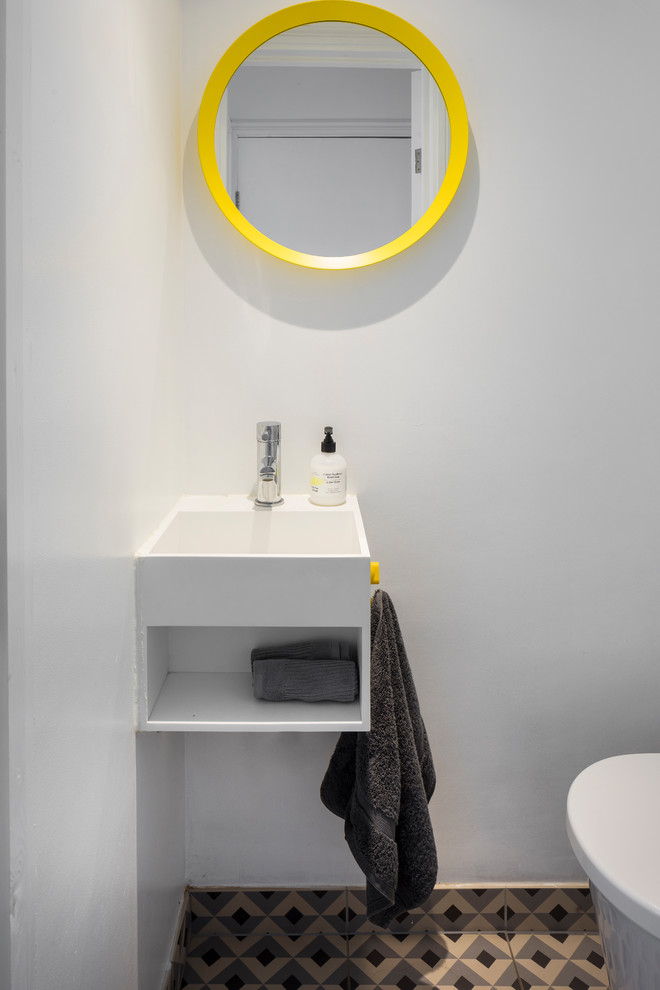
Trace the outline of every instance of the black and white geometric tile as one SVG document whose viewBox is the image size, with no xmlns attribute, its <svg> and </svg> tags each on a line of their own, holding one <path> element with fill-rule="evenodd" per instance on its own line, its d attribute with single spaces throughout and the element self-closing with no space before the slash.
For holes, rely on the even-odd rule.
<svg viewBox="0 0 660 990">
<path fill-rule="evenodd" d="M 351 990 L 384 990 L 389 987 L 398 990 L 414 990 L 419 987 L 450 988 L 454 990 L 518 990 L 516 972 L 506 937 L 500 934 L 455 933 L 446 935 L 433 934 L 381 935 L 349 935 L 349 969 Z"/>
<path fill-rule="evenodd" d="M 516 934 L 509 936 L 511 948 L 521 982 L 521 990 L 603 990 L 608 988 L 608 980 L 600 938 L 596 935 L 558 933 L 554 934 Z"/>
<path fill-rule="evenodd" d="M 517 931 L 531 931 L 554 932 L 568 931 L 597 932 L 596 918 L 590 891 L 587 886 L 559 887 L 552 886 L 529 888 L 508 886 L 506 890 L 506 930 L 510 932 Z"/>
<path fill-rule="evenodd" d="M 229 990 L 259 990 L 264 987 L 278 987 L 284 990 L 317 990 L 321 986 L 333 990 L 345 990 L 347 983 L 346 940 L 344 936 L 318 934 L 314 935 L 274 936 L 213 936 L 194 939 L 188 957 L 183 986 L 189 990 L 205 990 L 209 987 L 225 987 Z"/>
<path fill-rule="evenodd" d="M 293 990 L 416 990 L 423 987 L 438 990 L 607 990 L 608 985 L 599 936 L 559 934 L 555 935 L 486 933 L 450 933 L 445 935 L 419 934 L 396 935 L 214 936 L 193 939 L 181 986 L 187 990 Z"/>
<path fill-rule="evenodd" d="M 190 891 L 186 968 L 173 967 L 177 990 L 210 990 L 221 987 L 233 990 L 409 990 L 430 987 L 440 990 L 608 990 L 607 974 L 589 891 L 585 886 L 566 887 L 438 887 L 423 908 L 402 914 L 388 931 L 377 929 L 366 920 L 364 889 L 345 888 L 320 890 L 296 889 L 231 889 Z"/>
<path fill-rule="evenodd" d="M 191 890 L 192 931 L 193 935 L 252 934 L 265 934 L 344 933 L 346 929 L 346 887 L 327 890 L 289 889 L 273 889 L 261 890 L 244 888 L 215 891 Z"/>
<path fill-rule="evenodd" d="M 389 927 L 390 932 L 534 932 L 597 932 L 597 925 L 590 892 L 587 886 L 547 887 L 494 886 L 479 888 L 437 886 L 423 907 L 402 913 Z M 298 934 L 319 932 L 362 933 L 383 931 L 367 920 L 365 891 L 361 888 L 310 890 L 233 888 L 218 890 L 193 890 L 190 894 L 193 934 Z"/>
<path fill-rule="evenodd" d="M 494 932 L 504 930 L 505 887 L 470 888 L 437 886 L 423 906 L 401 915 L 387 928 L 393 932 Z M 349 932 L 383 931 L 367 921 L 366 916 L 366 899 L 364 889 L 348 889 L 348 906 Z"/>
</svg>

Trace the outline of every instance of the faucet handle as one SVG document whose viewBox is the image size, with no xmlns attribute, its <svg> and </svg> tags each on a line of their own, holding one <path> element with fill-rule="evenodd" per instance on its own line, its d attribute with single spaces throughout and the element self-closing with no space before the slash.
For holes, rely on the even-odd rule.
<svg viewBox="0 0 660 990">
<path fill-rule="evenodd" d="M 280 442 L 281 423 L 274 421 L 263 421 L 256 424 L 256 440 L 266 442 Z"/>
</svg>

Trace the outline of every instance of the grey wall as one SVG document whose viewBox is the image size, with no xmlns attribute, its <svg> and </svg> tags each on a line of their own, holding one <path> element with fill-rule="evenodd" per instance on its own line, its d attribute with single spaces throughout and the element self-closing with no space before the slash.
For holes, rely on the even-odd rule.
<svg viewBox="0 0 660 990">
<path fill-rule="evenodd" d="M 586 764 L 613 753 L 657 747 L 660 632 L 659 503 L 660 499 L 657 251 L 660 193 L 656 176 L 660 134 L 653 125 L 660 74 L 655 48 L 660 11 L 651 0 L 625 6 L 613 0 L 520 4 L 471 0 L 410 0 L 386 5 L 424 31 L 447 57 L 462 86 L 472 126 L 466 178 L 446 216 L 424 240 L 400 257 L 364 271 L 329 273 L 301 270 L 258 252 L 227 225 L 205 187 L 196 155 L 196 113 L 206 81 L 224 47 L 254 21 L 278 8 L 267 0 L 248 0 L 239 7 L 192 0 L 184 5 L 182 132 L 183 149 L 188 492 L 249 491 L 253 481 L 255 420 L 278 417 L 284 423 L 283 491 L 306 491 L 309 463 L 324 423 L 331 422 L 349 465 L 349 485 L 359 496 L 370 546 L 399 614 L 429 730 L 439 778 L 432 807 L 442 882 L 565 880 L 581 875 L 564 834 L 565 797 L 571 780 Z M 186 740 L 188 876 L 201 883 L 333 883 L 357 877 L 338 823 L 319 805 L 318 788 L 334 739 L 197 737 Z"/>
</svg>

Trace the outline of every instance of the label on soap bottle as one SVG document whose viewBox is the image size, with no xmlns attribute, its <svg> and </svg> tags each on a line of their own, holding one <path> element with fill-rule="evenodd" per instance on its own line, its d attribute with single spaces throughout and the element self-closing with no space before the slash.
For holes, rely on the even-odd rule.
<svg viewBox="0 0 660 990">
<path fill-rule="evenodd" d="M 346 475 L 344 471 L 325 471 L 320 473 L 313 473 L 311 477 L 311 490 L 313 494 L 345 494 Z"/>
</svg>

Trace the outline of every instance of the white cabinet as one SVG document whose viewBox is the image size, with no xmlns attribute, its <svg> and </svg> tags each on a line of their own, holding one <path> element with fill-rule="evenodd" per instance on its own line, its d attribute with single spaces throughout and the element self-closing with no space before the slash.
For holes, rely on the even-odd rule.
<svg viewBox="0 0 660 990">
<path fill-rule="evenodd" d="M 368 730 L 369 726 L 369 648 L 370 558 L 356 497 L 349 496 L 344 506 L 314 507 L 306 496 L 289 495 L 282 506 L 260 509 L 244 496 L 183 497 L 136 557 L 138 664 L 138 726 L 141 731 L 316 731 Z M 360 689 L 356 702 L 271 702 L 255 699 L 252 689 L 250 654 L 253 648 L 303 642 L 314 639 L 337 639 L 350 644 L 358 665 Z"/>
</svg>

